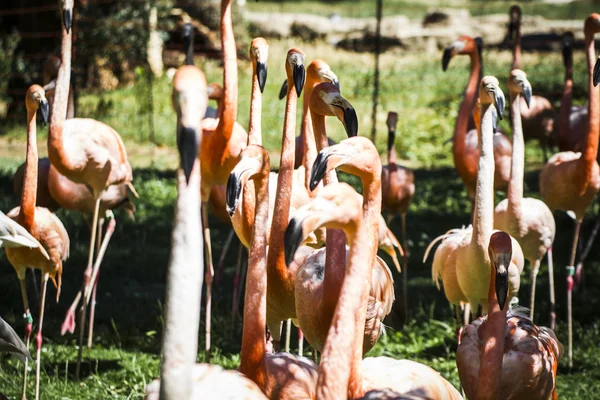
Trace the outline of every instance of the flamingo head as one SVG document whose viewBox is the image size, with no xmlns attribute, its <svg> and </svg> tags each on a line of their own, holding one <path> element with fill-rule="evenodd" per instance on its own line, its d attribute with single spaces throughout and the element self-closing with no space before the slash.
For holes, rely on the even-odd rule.
<svg viewBox="0 0 600 400">
<path fill-rule="evenodd" d="M 297 209 L 289 223 L 284 236 L 284 249 L 286 264 L 290 265 L 294 258 L 295 252 L 310 233 L 322 226 L 329 228 L 344 230 L 347 235 L 357 229 L 362 221 L 362 197 L 349 185 L 345 183 L 337 183 L 324 186 L 310 202 Z"/>
<path fill-rule="evenodd" d="M 525 72 L 519 69 L 515 69 L 510 72 L 508 86 L 510 92 L 514 94 L 522 94 L 529 109 L 530 104 L 532 93 L 532 88 L 530 83 L 527 79 L 527 76 Z"/>
<path fill-rule="evenodd" d="M 371 177 L 380 176 L 382 167 L 380 158 L 377 149 L 369 139 L 365 137 L 356 136 L 342 141 L 338 144 L 327 147 L 320 151 L 312 167 L 310 181 L 310 189 L 314 190 L 325 175 L 328 172 L 336 168 L 353 175 Z"/>
<path fill-rule="evenodd" d="M 311 62 L 307 68 L 307 79 L 309 79 L 315 83 L 328 82 L 332 83 L 334 85 L 339 89 L 340 89 L 339 81 L 337 75 L 332 71 L 330 66 L 324 61 L 320 59 L 316 59 Z"/>
<path fill-rule="evenodd" d="M 509 36 L 512 40 L 516 40 L 516 35 L 519 34 L 521 21 L 522 13 L 520 6 L 516 5 L 512 5 L 509 10 Z"/>
<path fill-rule="evenodd" d="M 324 82 L 316 85 L 310 97 L 309 107 L 312 113 L 327 116 L 336 116 L 343 124 L 348 137 L 352 137 L 358 135 L 358 120 L 356 112 L 352 105 L 346 99 L 341 96 L 339 88 L 333 84 L 328 82 Z"/>
<path fill-rule="evenodd" d="M 575 41 L 574 36 L 572 32 L 567 32 L 563 35 L 562 42 L 562 49 L 563 63 L 565 68 L 569 68 L 572 64 L 573 50 L 573 46 Z"/>
<path fill-rule="evenodd" d="M 202 71 L 193 65 L 185 65 L 178 69 L 173 79 L 173 91 L 172 96 L 173 106 L 177 115 L 177 144 L 180 157 L 180 166 L 183 171 L 188 185 L 198 154 L 202 131 L 201 125 L 201 121 L 206 111 L 208 100 L 206 79 Z"/>
<path fill-rule="evenodd" d="M 505 101 L 504 93 L 502 91 L 499 85 L 499 81 L 495 77 L 491 76 L 486 76 L 481 80 L 480 87 L 479 96 L 481 105 L 488 104 L 493 104 L 496 109 L 498 118 L 502 120 L 504 111 Z M 498 121 L 494 120 L 494 128 L 498 127 L 497 126 L 497 122 Z"/>
<path fill-rule="evenodd" d="M 181 35 L 183 44 L 183 52 L 186 56 L 186 62 L 185 60 L 186 65 L 193 65 L 193 54 L 194 38 L 195 30 L 194 26 L 190 23 L 185 23 L 182 27 Z"/>
<path fill-rule="evenodd" d="M 594 35 L 600 32 L 600 14 L 596 13 L 591 13 L 586 19 L 584 23 L 584 33 L 587 41 L 589 39 L 593 40 Z"/>
<path fill-rule="evenodd" d="M 267 63 L 269 47 L 267 41 L 261 37 L 257 37 L 252 40 L 249 52 L 251 61 L 256 72 L 261 93 L 263 93 L 266 82 L 267 76 Z"/>
<path fill-rule="evenodd" d="M 471 37 L 462 35 L 455 41 L 450 45 L 444 49 L 442 60 L 442 69 L 446 71 L 450 61 L 455 55 L 469 55 L 474 54 L 479 51 L 479 47 L 475 40 Z"/>
<path fill-rule="evenodd" d="M 44 125 L 48 125 L 49 111 L 49 106 L 48 101 L 45 94 L 45 90 L 40 86 L 35 84 L 30 86 L 26 94 L 26 108 L 29 110 L 40 111 Z"/>
<path fill-rule="evenodd" d="M 395 132 L 396 130 L 397 123 L 398 119 L 398 115 L 396 112 L 390 111 L 388 113 L 386 122 L 388 129 L 389 132 Z"/>
<path fill-rule="evenodd" d="M 286 72 L 288 81 L 292 80 L 298 97 L 300 96 L 305 82 L 306 77 L 306 73 L 304 65 L 305 59 L 305 54 L 301 50 L 296 48 L 293 48 L 288 51 L 286 61 Z"/>
<path fill-rule="evenodd" d="M 73 20 L 73 16 L 74 0 L 60 0 L 60 2 L 62 13 L 62 20 L 67 33 L 68 34 L 72 25 Z"/>
<path fill-rule="evenodd" d="M 500 309 L 504 309 L 508 295 L 508 270 L 512 257 L 512 239 L 508 234 L 502 231 L 496 231 L 490 238 L 488 249 L 488 252 L 493 269 L 495 284 L 495 292 Z"/>
<path fill-rule="evenodd" d="M 207 87 L 207 94 L 209 99 L 212 100 L 220 100 L 223 96 L 223 89 L 221 85 L 217 83 L 209 83 Z"/>
<path fill-rule="evenodd" d="M 228 179 L 226 191 L 226 207 L 230 216 L 232 217 L 240 202 L 242 192 L 246 182 L 250 179 L 263 178 L 268 177 L 270 170 L 270 158 L 268 153 L 261 145 L 251 144 L 246 147 L 242 152 L 238 163 L 233 169 Z"/>
</svg>

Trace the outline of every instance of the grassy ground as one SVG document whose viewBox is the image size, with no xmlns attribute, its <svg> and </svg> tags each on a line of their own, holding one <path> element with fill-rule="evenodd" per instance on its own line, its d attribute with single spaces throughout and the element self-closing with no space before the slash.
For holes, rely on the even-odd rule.
<svg viewBox="0 0 600 400">
<path fill-rule="evenodd" d="M 59 336 L 59 331 L 64 313 L 80 284 L 89 241 L 87 223 L 78 214 L 62 210 L 58 212 L 72 239 L 71 258 L 66 262 L 61 303 L 54 304 L 54 290 L 50 289 L 45 321 L 42 378 L 42 397 L 69 399 L 141 398 L 144 386 L 158 374 L 162 328 L 162 308 L 175 190 L 174 114 L 171 109 L 169 83 L 164 78 L 154 84 L 156 145 L 149 144 L 146 108 L 138 106 L 145 97 L 143 88 L 120 89 L 110 93 L 86 93 L 81 96 L 79 113 L 109 123 L 124 136 L 134 165 L 134 183 L 140 194 L 135 222 L 117 212 L 118 225 L 100 277 L 95 343 L 91 350 L 85 350 L 84 378 L 80 383 L 73 380 L 76 352 L 74 335 Z M 452 166 L 450 145 L 445 143 L 452 133 L 453 123 L 467 77 L 467 59 L 453 59 L 448 72 L 442 73 L 440 66 L 441 54 L 415 54 L 387 53 L 382 58 L 381 107 L 377 116 L 379 131 L 383 133 L 386 110 L 398 110 L 400 115 L 397 149 L 405 163 L 415 168 L 417 191 L 408 218 L 411 257 L 409 266 L 410 318 L 402 331 L 391 329 L 370 354 L 415 359 L 431 365 L 457 386 L 458 382 L 454 361 L 456 345 L 452 310 L 430 279 L 430 262 L 421 264 L 424 249 L 433 238 L 449 229 L 469 224 L 469 204 L 459 178 Z M 591 399 L 600 388 L 600 351 L 597 346 L 600 333 L 600 317 L 596 311 L 600 305 L 600 256 L 593 250 L 586 266 L 586 284 L 574 297 L 575 368 L 569 372 L 564 362 L 559 369 L 559 397 L 571 399 Z M 373 60 L 367 55 L 337 51 L 324 44 L 302 45 L 309 59 L 320 57 L 328 61 L 339 77 L 344 94 L 358 111 L 361 135 L 370 133 L 370 106 Z M 236 245 L 227 253 L 223 278 L 215 289 L 213 311 L 213 362 L 235 369 L 239 360 L 241 325 L 231 323 L 231 292 L 237 249 Z M 276 155 L 281 135 L 283 103 L 275 100 L 283 75 L 283 61 L 286 50 L 294 44 L 290 40 L 271 43 L 268 81 L 264 97 L 263 133 L 265 146 Z M 10 190 L 12 173 L 23 159 L 24 126 L 11 129 L 0 142 L 0 209 L 7 211 L 19 203 Z M 557 101 L 560 95 L 562 72 L 559 54 L 538 56 L 525 54 L 524 62 L 535 92 Z M 559 324 L 558 337 L 566 346 L 566 298 L 564 269 L 573 223 L 563 214 L 557 214 L 557 234 L 555 256 Z M 3 294 L 0 313 L 20 333 L 23 328 L 18 280 L 2 252 L 0 256 L 0 290 Z M 15 359 L 0 355 L 0 391 L 11 397 L 19 394 L 21 366 Z M 538 196 L 537 172 L 542 156 L 534 142 L 527 146 L 526 196 Z M 250 65 L 240 62 L 239 122 L 247 126 L 249 105 Z M 505 89 L 509 60 L 507 53 L 487 52 L 486 74 L 497 74 Z M 548 282 L 544 264 L 540 273 L 536 319 L 542 325 L 548 321 Z M 576 103 L 585 101 L 583 56 L 576 54 Z M 228 229 L 212 219 L 215 258 L 220 254 Z M 220 81 L 220 69 L 216 63 L 201 61 L 209 81 Z M 527 273 L 522 276 L 521 300 L 528 305 L 529 282 Z M 338 122 L 327 125 L 336 141 L 344 137 Z M 385 139 L 381 133 L 377 139 L 377 146 L 383 151 Z M 399 224 L 396 220 L 390 227 L 399 235 Z M 30 285 L 30 298 L 34 299 L 34 288 Z M 278 156 L 273 156 L 274 167 L 278 164 Z M 590 229 L 585 225 L 584 238 Z"/>
</svg>

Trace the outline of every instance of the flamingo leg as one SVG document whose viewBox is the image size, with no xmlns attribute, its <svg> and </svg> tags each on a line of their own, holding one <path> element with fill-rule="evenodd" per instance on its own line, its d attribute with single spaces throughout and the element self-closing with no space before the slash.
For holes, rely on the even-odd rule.
<svg viewBox="0 0 600 400">
<path fill-rule="evenodd" d="M 30 339 L 32 331 L 32 318 L 28 302 L 28 298 L 25 277 L 25 268 L 23 271 L 22 278 L 20 275 L 19 278 L 21 287 L 22 297 L 25 312 L 24 317 L 26 322 L 25 329 L 25 344 L 28 349 L 29 347 Z M 22 393 L 22 399 L 26 400 L 27 379 L 28 371 L 28 360 L 29 359 L 25 358 L 23 378 Z"/>
<path fill-rule="evenodd" d="M 539 271 L 540 265 L 540 260 L 536 260 L 532 266 L 530 276 L 531 280 L 530 297 L 530 317 L 533 321 L 534 317 L 535 297 L 537 276 Z"/>
<path fill-rule="evenodd" d="M 282 321 L 278 321 L 277 323 L 270 322 L 266 322 L 269 329 L 271 335 L 273 351 L 274 352 L 276 353 L 281 351 L 281 339 Z"/>
<path fill-rule="evenodd" d="M 298 326 L 298 354 L 299 356 L 303 356 L 303 352 L 304 336 L 302 331 Z"/>
<path fill-rule="evenodd" d="M 572 294 L 574 283 L 574 278 L 575 270 L 574 266 L 581 224 L 581 220 L 577 220 L 575 224 L 575 228 L 569 263 L 567 267 L 568 274 L 567 275 L 567 297 L 568 331 L 568 362 L 569 368 L 572 368 L 573 364 L 572 356 L 573 352 L 572 323 Z"/>
<path fill-rule="evenodd" d="M 80 290 L 76 296 L 76 297 L 71 305 L 68 310 L 62 325 L 61 326 L 61 335 L 64 335 L 67 331 L 73 334 L 75 327 L 75 312 L 76 308 L 80 301 L 82 296 L 82 291 Z"/>
<path fill-rule="evenodd" d="M 92 221 L 91 237 L 88 258 L 88 263 L 84 275 L 84 281 L 82 289 L 84 294 L 84 298 L 91 281 L 93 257 L 98 223 L 100 200 L 100 195 L 96 200 L 94 214 Z M 84 334 L 86 317 L 87 305 L 86 301 L 83 301 L 80 308 L 79 318 L 80 322 L 79 330 L 78 351 L 75 379 L 79 381 L 83 348 Z"/>
<path fill-rule="evenodd" d="M 241 242 L 240 243 L 238 249 L 237 261 L 236 266 L 236 270 L 233 282 L 233 291 L 232 314 L 232 323 L 235 324 L 239 310 L 239 302 L 240 296 L 238 295 L 239 289 L 240 276 L 240 272 L 242 260 L 242 251 L 243 246 Z"/>
<path fill-rule="evenodd" d="M 221 254 L 219 258 L 215 275 L 215 283 L 218 287 L 222 279 L 222 276 L 225 259 L 235 233 L 234 229 L 231 229 L 224 244 Z"/>
<path fill-rule="evenodd" d="M 284 347 L 284 351 L 289 353 L 290 349 L 291 327 L 291 319 L 287 319 L 286 322 L 286 333 Z"/>
<path fill-rule="evenodd" d="M 407 244 L 406 221 L 406 213 L 401 213 L 401 220 L 403 243 L 403 247 L 404 255 L 403 260 L 402 277 L 403 297 L 405 316 L 408 320 L 408 301 L 407 280 L 408 264 L 408 260 L 409 254 Z"/>
<path fill-rule="evenodd" d="M 211 336 L 211 314 L 212 292 L 212 285 L 214 273 L 212 258 L 212 250 L 207 208 L 207 202 L 202 202 L 202 220 L 204 232 L 204 241 L 207 267 L 205 271 L 206 293 L 206 303 L 205 326 L 205 353 L 206 355 L 205 362 L 209 362 L 210 358 Z"/>
<path fill-rule="evenodd" d="M 35 399 L 38 400 L 39 398 L 40 377 L 41 363 L 42 332 L 42 329 L 44 313 L 46 295 L 47 283 L 49 277 L 49 273 L 44 273 L 42 280 L 41 294 L 40 311 L 38 325 L 38 332 L 36 336 L 36 348 L 37 352 L 36 361 L 36 382 Z"/>
<path fill-rule="evenodd" d="M 574 280 L 575 278 L 575 284 L 574 288 L 578 287 L 583 279 L 583 265 L 589 253 L 596 238 L 598 231 L 600 228 L 600 213 L 596 219 L 595 224 L 585 245 L 583 250 L 580 255 L 579 260 L 577 263 L 575 273 Z"/>
<path fill-rule="evenodd" d="M 552 246 L 547 251 L 548 267 L 549 280 L 550 292 L 550 328 L 555 331 L 556 329 L 556 323 L 555 300 L 554 274 L 553 265 Z"/>
<path fill-rule="evenodd" d="M 109 218 L 109 222 L 107 226 L 105 235 L 98 250 L 97 257 L 92 275 L 92 280 L 93 284 L 91 296 L 90 315 L 89 320 L 88 340 L 87 345 L 89 349 L 92 344 L 94 325 L 97 286 L 99 278 L 99 272 L 102 261 L 111 238 L 116 228 L 116 220 L 112 214 Z M 89 293 L 86 299 L 89 304 L 90 301 Z"/>
</svg>

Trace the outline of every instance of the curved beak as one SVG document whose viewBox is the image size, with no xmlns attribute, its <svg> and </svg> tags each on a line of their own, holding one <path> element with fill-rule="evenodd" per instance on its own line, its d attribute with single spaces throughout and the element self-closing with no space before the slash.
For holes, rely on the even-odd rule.
<svg viewBox="0 0 600 400">
<path fill-rule="evenodd" d="M 502 120 L 505 106 L 505 97 L 503 92 L 500 87 L 495 87 L 493 91 L 494 103 L 498 116 L 499 119 Z"/>
<path fill-rule="evenodd" d="M 278 95 L 279 100 L 281 100 L 286 97 L 288 89 L 288 84 L 287 80 L 288 79 L 284 80 L 280 89 L 279 96 Z"/>
<path fill-rule="evenodd" d="M 572 50 L 572 45 L 569 40 L 564 40 L 563 43 L 563 47 L 562 51 L 563 61 L 565 68 L 568 68 L 569 64 L 571 64 L 573 48 Z"/>
<path fill-rule="evenodd" d="M 178 125 L 177 138 L 177 145 L 180 158 L 180 166 L 184 172 L 186 179 L 186 184 L 189 184 L 190 177 L 199 152 L 200 135 L 197 129 Z"/>
<path fill-rule="evenodd" d="M 337 78 L 333 78 L 335 79 L 332 79 L 332 84 L 335 86 L 341 91 L 341 87 L 338 79 Z"/>
<path fill-rule="evenodd" d="M 342 105 L 337 104 L 333 104 L 334 109 L 337 117 L 343 124 L 348 137 L 352 137 L 357 136 L 358 132 L 358 120 L 356 112 L 352 105 L 348 101 L 344 100 Z"/>
<path fill-rule="evenodd" d="M 593 82 L 594 86 L 597 86 L 600 81 L 600 57 L 599 57 L 596 62 L 594 67 L 593 74 Z"/>
<path fill-rule="evenodd" d="M 305 81 L 306 74 L 305 69 L 303 64 L 298 65 L 296 63 L 293 67 L 293 77 L 296 93 L 298 97 L 300 97 Z"/>
<path fill-rule="evenodd" d="M 226 189 L 226 208 L 229 215 L 232 216 L 240 203 L 242 192 L 246 183 L 251 177 L 259 172 L 261 166 L 257 159 L 248 157 L 246 158 L 242 158 L 234 168 L 229 176 Z"/>
<path fill-rule="evenodd" d="M 328 147 L 319 152 L 311 170 L 309 185 L 311 192 L 315 189 L 328 172 L 339 166 L 344 162 L 345 156 L 343 152 L 336 149 L 340 144 Z"/>
<path fill-rule="evenodd" d="M 69 33 L 72 26 L 73 17 L 71 9 L 64 9 L 62 13 L 63 21 L 67 34 Z"/>
<path fill-rule="evenodd" d="M 312 210 L 313 203 L 312 202 L 297 210 L 294 216 L 289 222 L 284 235 L 284 252 L 286 265 L 289 266 L 293 261 L 296 252 L 303 242 L 309 235 L 312 232 L 321 226 L 326 221 L 321 221 L 322 212 Z"/>
<path fill-rule="evenodd" d="M 259 85 L 261 93 L 263 93 L 267 78 L 267 66 L 266 64 L 261 62 L 257 62 L 256 67 L 256 71 Z M 286 86 L 287 86 L 287 80 L 286 82 Z M 286 87 L 286 92 L 287 92 L 287 88 Z"/>
<path fill-rule="evenodd" d="M 495 271 L 495 291 L 498 301 L 501 310 L 503 310 L 508 296 L 508 272 L 507 265 L 503 265 L 506 263 L 494 261 Z"/>
<path fill-rule="evenodd" d="M 39 108 L 42 116 L 42 119 L 44 126 L 47 126 L 49 118 L 49 105 L 48 101 L 45 99 L 40 102 Z"/>
<path fill-rule="evenodd" d="M 455 53 L 455 49 L 453 45 L 449 46 L 450 47 L 445 48 L 442 59 L 442 67 L 443 71 L 446 71 L 448 66 L 451 59 L 454 55 Z"/>
<path fill-rule="evenodd" d="M 522 83 L 523 87 L 523 96 L 527 105 L 528 109 L 530 108 L 530 103 L 532 95 L 532 88 L 530 83 L 528 82 L 530 81 L 525 81 Z"/>
</svg>

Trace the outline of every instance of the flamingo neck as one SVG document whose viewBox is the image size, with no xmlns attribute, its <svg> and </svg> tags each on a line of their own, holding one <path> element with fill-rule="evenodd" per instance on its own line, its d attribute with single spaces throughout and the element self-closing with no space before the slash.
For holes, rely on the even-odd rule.
<svg viewBox="0 0 600 400">
<path fill-rule="evenodd" d="M 397 164 L 397 156 L 395 148 L 395 131 L 390 130 L 388 133 L 387 155 L 388 159 L 388 164 Z"/>
<path fill-rule="evenodd" d="M 520 26 L 520 22 L 519 22 L 516 27 L 515 44 L 514 42 L 513 53 L 513 60 L 511 68 L 511 70 L 517 69 L 521 69 L 521 39 Z"/>
<path fill-rule="evenodd" d="M 198 343 L 199 320 L 201 299 L 201 289 L 203 281 L 203 246 L 197 246 L 203 241 L 200 214 L 200 166 L 197 159 L 187 185 L 183 171 L 178 169 L 177 178 L 178 195 L 175 213 L 175 222 L 172 234 L 172 241 L 167 280 L 163 350 L 163 356 L 161 364 L 161 399 L 188 399 L 193 387 L 193 369 L 196 362 Z"/>
<path fill-rule="evenodd" d="M 369 258 L 373 253 L 369 246 L 363 245 L 369 241 L 366 224 L 359 222 L 353 230 L 348 232 L 350 245 L 350 252 L 345 277 L 338 302 L 323 351 L 316 391 L 316 399 L 341 399 L 362 397 L 364 394 L 362 372 L 362 341 L 368 298 L 368 291 L 373 260 Z"/>
<path fill-rule="evenodd" d="M 510 92 L 512 128 L 513 132 L 513 141 L 510 179 L 508 189 L 508 209 L 512 214 L 516 216 L 520 215 L 521 210 L 520 208 L 523 195 L 524 163 L 524 157 L 525 149 L 520 110 L 520 94 Z"/>
<path fill-rule="evenodd" d="M 217 131 L 221 132 L 221 136 L 226 142 L 230 139 L 232 135 L 237 113 L 238 83 L 237 58 L 235 41 L 233 32 L 231 12 L 231 0 L 221 0 L 221 17 L 220 26 L 222 50 L 223 62 L 223 109 L 221 117 L 218 124 Z"/>
<path fill-rule="evenodd" d="M 38 165 L 38 156 L 36 134 L 36 110 L 27 109 L 27 147 L 24 176 L 23 184 L 23 188 L 21 196 L 21 203 L 18 218 L 19 223 L 30 232 L 34 229 L 35 210 L 37 191 Z"/>
<path fill-rule="evenodd" d="M 275 272 L 280 286 L 283 281 L 291 286 L 286 289 L 293 290 L 293 282 L 287 282 L 288 275 L 284 253 L 284 245 L 283 238 L 288 224 L 291 201 L 291 195 L 293 180 L 293 174 L 295 151 L 295 128 L 296 118 L 297 96 L 292 78 L 288 76 L 288 85 L 282 142 L 282 149 L 280 159 L 280 168 L 278 173 L 277 186 L 277 191 L 274 206 L 268 255 L 268 268 Z"/>
<path fill-rule="evenodd" d="M 321 313 L 327 321 L 332 318 L 336 308 L 344 279 L 346 275 L 345 267 L 346 263 L 346 236 L 342 230 L 328 228 L 326 231 L 326 248 L 325 263 L 323 281 L 323 295 L 320 305 Z M 315 141 L 320 152 L 324 148 L 328 147 L 328 141 L 326 133 L 325 116 L 311 112 Z M 335 170 L 331 170 L 325 176 L 323 180 L 325 185 L 338 182 L 337 175 Z"/>
<path fill-rule="evenodd" d="M 252 230 L 252 236 L 249 253 L 248 267 L 244 305 L 244 317 L 240 371 L 253 381 L 264 391 L 266 387 L 266 377 L 267 373 L 266 360 L 266 341 L 264 328 L 266 324 L 266 295 L 267 287 L 266 252 L 267 240 L 266 227 L 268 219 L 269 206 L 268 201 L 268 171 L 265 178 L 255 179 L 255 195 L 256 203 L 255 218 Z"/>
<path fill-rule="evenodd" d="M 504 310 L 500 309 L 495 292 L 495 275 L 494 266 L 492 265 L 490 284 L 488 292 L 488 314 L 486 322 L 478 328 L 484 330 L 483 335 L 484 347 L 480 362 L 479 377 L 477 386 L 476 397 L 479 400 L 497 400 L 499 391 L 499 384 L 501 379 L 505 337 L 506 323 L 506 310 L 508 306 L 508 301 Z"/>
<path fill-rule="evenodd" d="M 567 64 L 565 74 L 565 79 L 559 114 L 559 147 L 561 151 L 567 151 L 569 146 L 568 143 L 568 138 L 570 131 L 569 119 L 572 105 L 573 75 L 572 57 Z"/>
<path fill-rule="evenodd" d="M 312 78 L 307 78 L 307 84 L 305 84 L 303 103 L 303 119 L 301 127 L 301 138 L 303 145 L 303 165 L 305 168 L 305 184 L 310 194 L 311 192 L 309 189 L 310 174 L 315 160 L 317 156 L 317 146 L 316 144 L 311 115 L 309 111 L 309 101 L 316 82 Z"/>
<path fill-rule="evenodd" d="M 481 71 L 481 62 L 479 52 L 470 53 L 471 63 L 471 69 L 470 76 L 464 94 L 463 100 L 461 104 L 455 125 L 453 141 L 453 150 L 454 162 L 456 166 L 463 166 L 464 164 L 466 145 L 465 141 L 468 128 L 468 122 L 477 98 L 477 92 Z"/>
<path fill-rule="evenodd" d="M 597 162 L 598 144 L 600 124 L 600 101 L 599 88 L 593 86 L 593 72 L 594 64 L 596 60 L 594 46 L 594 36 L 586 33 L 588 76 L 589 101 L 588 106 L 588 129 L 582 156 L 580 159 L 583 164 L 583 173 L 579 175 L 580 179 L 579 185 L 580 191 L 580 195 L 584 193 L 588 185 L 591 180 L 594 166 Z"/>
<path fill-rule="evenodd" d="M 262 105 L 262 95 L 256 71 L 256 65 L 254 65 L 253 71 L 250 110 L 250 120 L 248 132 L 248 145 L 253 144 L 262 145 L 262 132 L 261 127 Z"/>
<path fill-rule="evenodd" d="M 48 140 L 48 155 L 52 164 L 58 168 L 60 172 L 64 174 L 64 169 L 72 169 L 67 156 L 64 150 L 63 135 L 64 124 L 66 119 L 67 109 L 69 100 L 71 67 L 72 35 L 73 29 L 68 34 L 63 24 L 62 28 L 61 51 L 61 63 L 58 70 L 53 99 Z"/>
<path fill-rule="evenodd" d="M 485 253 L 488 245 L 488 241 L 493 229 L 493 206 L 494 159 L 493 148 L 493 107 L 489 104 L 481 104 L 482 110 L 481 129 L 479 134 L 480 154 L 478 166 L 477 179 L 473 218 L 473 234 L 471 244 L 484 253 Z"/>
</svg>

